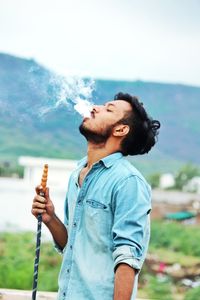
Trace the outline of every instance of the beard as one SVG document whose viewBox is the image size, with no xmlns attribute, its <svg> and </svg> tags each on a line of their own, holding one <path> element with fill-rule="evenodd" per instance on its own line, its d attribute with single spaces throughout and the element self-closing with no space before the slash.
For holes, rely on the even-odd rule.
<svg viewBox="0 0 200 300">
<path fill-rule="evenodd" d="M 112 132 L 113 126 L 108 127 L 103 130 L 100 131 L 102 132 L 97 132 L 93 131 L 90 129 L 84 126 L 83 122 L 79 127 L 79 130 L 81 134 L 85 137 L 87 141 L 93 143 L 97 145 L 100 144 L 105 144 L 107 140 L 110 136 Z"/>
</svg>

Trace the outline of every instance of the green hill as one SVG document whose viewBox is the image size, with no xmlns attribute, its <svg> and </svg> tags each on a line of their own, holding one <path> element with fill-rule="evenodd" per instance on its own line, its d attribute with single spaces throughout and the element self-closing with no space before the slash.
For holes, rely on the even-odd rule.
<svg viewBox="0 0 200 300">
<path fill-rule="evenodd" d="M 19 155 L 25 155 L 42 156 L 77 159 L 81 157 L 85 154 L 86 144 L 83 138 L 79 135 L 78 127 L 81 120 L 80 116 L 72 109 L 67 109 L 63 105 L 51 111 L 42 118 L 38 116 L 38 112 L 42 106 L 55 102 L 59 87 L 58 83 L 52 81 L 52 72 L 51 72 L 33 60 L 24 59 L 5 54 L 0 54 L 0 161 L 10 160 L 15 161 Z M 200 158 L 199 154 L 200 144 L 200 127 L 197 123 L 200 115 L 199 103 L 200 97 L 200 88 L 176 84 L 166 84 L 138 81 L 131 82 L 127 81 L 96 80 L 96 86 L 93 96 L 94 103 L 103 103 L 108 100 L 112 99 L 115 94 L 120 91 L 124 92 L 128 92 L 138 96 L 152 116 L 161 121 L 161 127 L 159 139 L 157 145 L 150 154 L 144 156 L 131 158 L 138 165 L 145 171 L 149 172 L 174 170 L 183 163 L 189 161 L 196 164 L 200 164 Z"/>
</svg>

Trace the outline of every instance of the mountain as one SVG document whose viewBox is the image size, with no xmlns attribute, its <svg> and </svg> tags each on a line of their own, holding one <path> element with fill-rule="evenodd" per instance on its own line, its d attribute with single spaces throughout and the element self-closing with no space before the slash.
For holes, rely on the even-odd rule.
<svg viewBox="0 0 200 300">
<path fill-rule="evenodd" d="M 81 121 L 81 117 L 72 109 L 70 103 L 67 109 L 63 104 L 41 116 L 40 109 L 54 105 L 57 95 L 61 93 L 59 83 L 55 74 L 31 59 L 25 59 L 1 53 L 0 56 L 0 161 L 10 160 L 15 161 L 19 155 L 45 156 L 52 157 L 79 159 L 85 154 L 86 146 L 85 140 L 79 133 L 78 127 Z M 200 127 L 198 123 L 200 115 L 200 88 L 185 85 L 135 81 L 95 80 L 95 90 L 93 94 L 93 101 L 96 103 L 103 103 L 109 100 L 113 99 L 114 95 L 120 91 L 137 95 L 144 104 L 150 114 L 154 118 L 160 120 L 161 126 L 158 142 L 154 149 L 149 154 L 138 157 L 130 158 L 135 164 L 148 172 L 160 171 L 167 172 L 176 170 L 180 165 L 186 162 L 191 162 L 195 164 L 200 164 L 200 158 L 199 154 L 200 144 Z"/>
</svg>

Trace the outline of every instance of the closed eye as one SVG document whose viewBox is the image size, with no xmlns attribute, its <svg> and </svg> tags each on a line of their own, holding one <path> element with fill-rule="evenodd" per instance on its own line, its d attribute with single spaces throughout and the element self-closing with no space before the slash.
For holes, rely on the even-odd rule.
<svg viewBox="0 0 200 300">
<path fill-rule="evenodd" d="M 103 105 L 106 107 L 106 111 L 111 112 L 113 112 L 113 109 L 110 109 L 114 107 L 115 106 L 111 103 L 107 103 Z"/>
</svg>

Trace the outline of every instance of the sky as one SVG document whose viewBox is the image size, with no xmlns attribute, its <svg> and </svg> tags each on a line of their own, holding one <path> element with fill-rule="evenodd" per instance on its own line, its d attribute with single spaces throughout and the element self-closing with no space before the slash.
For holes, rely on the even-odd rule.
<svg viewBox="0 0 200 300">
<path fill-rule="evenodd" d="M 27 58 L 32 58 L 41 64 L 59 73 L 69 75 L 89 76 L 95 78 L 100 78 L 121 80 L 139 80 L 186 84 L 200 86 L 200 0 L 194 0 L 61 0 L 0 0 L 0 52 Z"/>
</svg>

